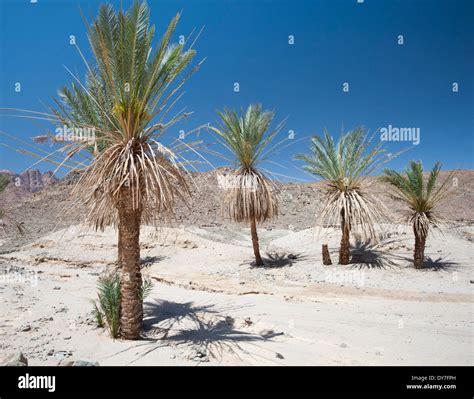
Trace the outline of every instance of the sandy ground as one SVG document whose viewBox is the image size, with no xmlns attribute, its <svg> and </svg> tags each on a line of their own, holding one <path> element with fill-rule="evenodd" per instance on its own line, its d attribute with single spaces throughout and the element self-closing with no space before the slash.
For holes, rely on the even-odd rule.
<svg viewBox="0 0 474 399">
<path fill-rule="evenodd" d="M 472 226 L 459 226 L 431 236 L 426 250 L 427 268 L 421 271 L 413 269 L 411 263 L 413 239 L 408 229 L 393 225 L 389 227 L 389 236 L 375 247 L 355 244 L 353 264 L 346 266 L 323 266 L 320 258 L 321 242 L 329 243 L 333 262 L 337 262 L 337 234 L 333 229 L 292 231 L 280 229 L 260 229 L 262 251 L 267 259 L 267 268 L 252 267 L 252 251 L 247 229 L 236 226 L 162 228 L 159 232 L 145 226 L 141 233 L 143 270 L 154 282 L 153 291 L 146 301 L 143 340 L 133 342 L 110 339 L 105 330 L 97 328 L 91 315 L 91 300 L 95 299 L 97 278 L 102 271 L 114 264 L 117 249 L 115 231 L 95 233 L 79 225 L 46 236 L 16 252 L 0 255 L 0 356 L 21 350 L 33 365 L 54 365 L 73 359 L 96 361 L 103 365 L 214 365 L 218 364 L 263 365 L 473 365 L 473 261 Z"/>
</svg>

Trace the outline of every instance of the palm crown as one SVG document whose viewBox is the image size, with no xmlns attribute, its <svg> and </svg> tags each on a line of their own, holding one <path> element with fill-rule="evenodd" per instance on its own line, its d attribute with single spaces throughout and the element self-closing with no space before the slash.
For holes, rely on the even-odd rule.
<svg viewBox="0 0 474 399">
<path fill-rule="evenodd" d="M 101 6 L 97 19 L 88 28 L 88 37 L 97 64 L 94 68 L 86 64 L 88 68 L 85 85 L 78 81 L 72 84 L 71 89 L 64 88 L 60 90 L 61 102 L 57 101 L 57 116 L 67 122 L 73 122 L 80 126 L 92 126 L 100 129 L 99 134 L 114 131 L 126 139 L 143 136 L 163 127 L 159 123 L 146 131 L 147 124 L 160 114 L 164 116 L 168 113 L 163 111 L 167 102 L 181 86 L 184 81 L 172 90 L 168 90 L 171 84 L 189 63 L 195 54 L 195 50 L 184 50 L 184 44 L 169 43 L 181 15 L 176 15 L 169 25 L 157 49 L 152 52 L 152 42 L 154 35 L 154 26 L 150 26 L 150 13 L 146 2 L 136 2 L 129 11 L 116 13 L 110 4 Z"/>
<path fill-rule="evenodd" d="M 311 155 L 301 154 L 295 158 L 305 162 L 304 169 L 314 175 L 321 177 L 327 184 L 326 198 L 320 217 L 321 222 L 326 219 L 329 224 L 339 224 L 343 218 L 350 228 L 358 226 L 365 237 L 377 238 L 374 228 L 374 222 L 385 220 L 383 209 L 381 204 L 371 193 L 368 189 L 370 185 L 369 176 L 388 160 L 384 153 L 381 143 L 372 146 L 373 136 L 369 136 L 363 128 L 358 128 L 345 134 L 335 143 L 331 135 L 325 129 L 324 137 L 314 136 L 310 147 Z"/>
<path fill-rule="evenodd" d="M 282 122 L 273 130 L 269 130 L 274 116 L 273 112 L 262 110 L 261 104 L 251 104 L 240 116 L 234 111 L 227 109 L 219 113 L 222 123 L 221 130 L 211 126 L 212 131 L 217 134 L 223 144 L 233 156 L 233 160 L 237 165 L 237 170 L 232 179 L 226 200 L 226 214 L 234 221 L 249 221 L 254 217 L 259 223 L 278 214 L 278 202 L 276 197 L 275 188 L 261 168 L 261 164 L 267 159 L 274 147 L 270 145 L 281 129 Z"/>
<path fill-rule="evenodd" d="M 96 20 L 88 29 L 88 36 L 96 62 L 95 68 L 89 66 L 85 83 L 77 82 L 72 84 L 71 89 L 63 88 L 60 92 L 60 100 L 56 100 L 57 107 L 53 111 L 59 125 L 91 127 L 95 130 L 94 159 L 86 168 L 76 188 L 79 202 L 89 207 L 88 217 L 98 229 L 117 222 L 116 205 L 122 188 L 130 187 L 132 193 L 131 200 L 135 209 L 143 209 L 143 221 L 153 223 L 156 214 L 165 215 L 172 212 L 176 198 L 185 198 L 189 191 L 182 173 L 188 162 L 179 153 L 188 150 L 193 143 L 184 143 L 176 139 L 173 147 L 165 147 L 159 140 L 167 128 L 186 116 L 186 113 L 179 113 L 165 121 L 178 98 L 174 96 L 189 76 L 197 67 L 188 72 L 177 84 L 172 84 L 194 57 L 195 50 L 185 50 L 183 44 L 171 44 L 170 40 L 180 17 L 179 13 L 170 23 L 158 47 L 153 51 L 151 46 L 155 28 L 150 25 L 150 13 L 146 3 L 135 2 L 129 11 L 116 13 L 110 5 L 103 5 Z M 86 150 L 91 151 L 91 141 L 78 141 L 64 145 L 67 150 L 67 159 Z"/>
<path fill-rule="evenodd" d="M 263 111 L 261 104 L 251 104 L 246 111 L 242 111 L 241 117 L 233 110 L 226 109 L 219 113 L 223 126 L 220 130 L 214 128 L 213 131 L 221 138 L 224 145 L 234 156 L 240 168 L 247 170 L 251 170 L 255 168 L 268 157 L 270 150 L 269 145 L 281 129 L 282 124 L 279 124 L 274 130 L 269 132 L 269 128 L 274 117 L 274 113 L 270 111 Z"/>
<path fill-rule="evenodd" d="M 437 208 L 442 201 L 446 198 L 449 179 L 452 174 L 447 177 L 442 184 L 437 185 L 437 181 L 441 168 L 441 164 L 437 161 L 426 180 L 423 174 L 422 162 L 412 161 L 406 170 L 404 175 L 389 169 L 385 169 L 385 174 L 382 178 L 383 181 L 390 184 L 393 189 L 391 193 L 391 197 L 396 200 L 406 203 L 409 209 L 408 219 L 413 222 L 417 231 L 426 237 L 430 225 L 437 227 L 442 219 L 437 213 Z"/>
</svg>

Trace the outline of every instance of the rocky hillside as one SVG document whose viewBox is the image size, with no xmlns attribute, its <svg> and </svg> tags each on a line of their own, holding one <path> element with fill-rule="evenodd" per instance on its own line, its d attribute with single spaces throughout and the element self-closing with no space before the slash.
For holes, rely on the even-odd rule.
<svg viewBox="0 0 474 399">
<path fill-rule="evenodd" d="M 21 173 L 17 173 L 7 170 L 0 170 L 0 174 L 7 175 L 10 177 L 10 183 L 5 192 L 0 199 L 0 203 L 3 207 L 12 205 L 25 200 L 31 196 L 31 194 L 36 193 L 51 185 L 56 183 L 59 180 L 54 176 L 52 171 L 48 171 L 42 174 L 39 170 L 31 170 Z"/>
<path fill-rule="evenodd" d="M 11 218 L 22 224 L 26 231 L 25 235 L 19 235 L 17 231 L 6 223 L 0 231 L 0 252 L 11 250 L 41 236 L 83 221 L 85 209 L 74 207 L 69 194 L 74 184 L 74 179 L 69 179 L 46 187 L 44 190 L 31 192 L 27 195 L 20 197 L 16 203 L 9 202 L 8 213 Z M 224 220 L 221 208 L 223 192 L 219 185 L 219 178 L 226 170 L 221 170 L 203 173 L 193 173 L 190 184 L 192 192 L 189 208 L 183 204 L 178 204 L 175 225 L 196 225 L 202 227 L 238 227 Z M 301 230 L 314 225 L 315 217 L 321 204 L 323 183 L 318 182 L 310 184 L 290 183 L 277 183 L 281 200 L 281 214 L 278 219 L 266 223 L 266 228 L 279 228 Z M 442 210 L 445 216 L 461 223 L 469 223 L 474 222 L 473 196 L 474 192 L 474 170 L 456 171 L 457 180 L 453 180 L 451 187 L 451 197 Z M 381 198 L 395 221 L 400 214 L 401 206 L 385 196 L 387 189 L 383 184 L 375 183 L 373 189 Z M 4 196 L 12 195 L 7 192 L 0 195 L 0 207 L 5 207 Z M 449 172 L 442 172 L 442 179 Z"/>
</svg>

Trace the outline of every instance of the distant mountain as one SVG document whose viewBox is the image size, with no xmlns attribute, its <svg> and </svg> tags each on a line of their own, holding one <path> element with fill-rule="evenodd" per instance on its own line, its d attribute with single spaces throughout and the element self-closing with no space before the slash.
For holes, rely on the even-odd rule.
<svg viewBox="0 0 474 399">
<path fill-rule="evenodd" d="M 21 173 L 16 173 L 9 170 L 0 170 L 0 174 L 10 175 L 10 183 L 7 187 L 1 198 L 1 202 L 3 206 L 13 204 L 28 197 L 32 194 L 37 192 L 57 182 L 59 179 L 54 176 L 52 171 L 48 171 L 42 174 L 39 170 L 31 170 Z"/>
</svg>

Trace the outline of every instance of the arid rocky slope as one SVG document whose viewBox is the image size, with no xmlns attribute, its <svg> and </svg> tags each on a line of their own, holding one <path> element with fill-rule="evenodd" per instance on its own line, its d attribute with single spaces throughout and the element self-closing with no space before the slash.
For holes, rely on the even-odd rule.
<svg viewBox="0 0 474 399">
<path fill-rule="evenodd" d="M 15 186 L 10 187 L 0 195 L 0 207 L 8 209 L 8 214 L 25 228 L 26 233 L 22 236 L 6 222 L 0 232 L 0 252 L 9 251 L 49 233 L 83 221 L 85 209 L 73 205 L 70 193 L 75 179 L 65 179 L 36 192 L 18 193 Z M 194 225 L 202 227 L 228 227 L 232 226 L 223 216 L 221 208 L 223 192 L 218 183 L 218 174 L 223 174 L 223 169 L 204 173 L 193 173 L 191 183 L 192 197 L 188 207 L 184 204 L 178 204 L 175 225 Z M 322 182 L 306 183 L 278 183 L 281 201 L 281 214 L 278 219 L 265 224 L 266 228 L 281 228 L 298 231 L 313 226 L 322 200 Z M 461 224 L 467 224 L 474 221 L 474 209 L 472 205 L 474 197 L 474 170 L 469 170 L 456 171 L 456 178 L 451 185 L 452 195 L 442 208 L 444 216 Z M 386 196 L 387 187 L 377 182 L 373 186 L 395 220 L 400 216 L 401 206 Z M 442 172 L 441 179 L 449 173 Z"/>
</svg>

